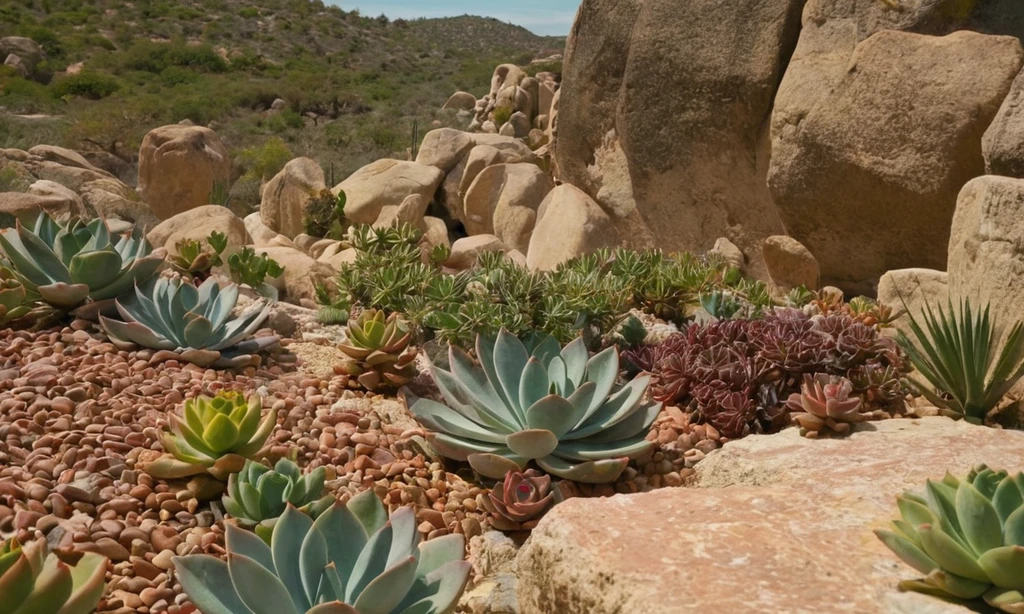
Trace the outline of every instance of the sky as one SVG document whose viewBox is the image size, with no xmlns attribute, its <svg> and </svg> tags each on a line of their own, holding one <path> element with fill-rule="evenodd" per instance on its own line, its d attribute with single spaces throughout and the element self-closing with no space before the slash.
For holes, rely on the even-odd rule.
<svg viewBox="0 0 1024 614">
<path fill-rule="evenodd" d="M 384 14 L 391 18 L 441 17 L 468 14 L 492 17 L 519 25 L 541 35 L 567 35 L 581 0 L 518 0 L 514 2 L 490 0 L 328 0 L 347 10 L 359 9 L 362 14 L 369 16 Z"/>
</svg>

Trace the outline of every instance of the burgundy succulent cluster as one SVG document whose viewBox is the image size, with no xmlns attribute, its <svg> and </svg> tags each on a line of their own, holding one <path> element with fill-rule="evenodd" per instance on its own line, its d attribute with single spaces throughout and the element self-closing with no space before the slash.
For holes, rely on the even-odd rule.
<svg viewBox="0 0 1024 614">
<path fill-rule="evenodd" d="M 703 325 L 693 324 L 685 331 L 671 336 L 658 346 L 627 350 L 623 355 L 630 367 L 654 374 L 650 393 L 657 400 L 690 408 L 698 422 L 712 424 L 726 438 L 737 438 L 753 432 L 772 432 L 790 423 L 785 403 L 791 393 L 799 392 L 803 375 L 821 373 L 846 377 L 853 383 L 853 394 L 873 407 L 886 408 L 902 397 L 899 380 L 905 369 L 903 359 L 895 343 L 845 313 L 811 317 L 796 309 L 782 309 L 768 314 L 760 320 L 723 320 Z"/>
</svg>

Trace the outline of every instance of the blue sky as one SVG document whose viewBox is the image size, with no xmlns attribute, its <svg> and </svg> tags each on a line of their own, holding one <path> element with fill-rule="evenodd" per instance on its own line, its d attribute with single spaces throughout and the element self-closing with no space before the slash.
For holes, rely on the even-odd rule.
<svg viewBox="0 0 1024 614">
<path fill-rule="evenodd" d="M 519 0 L 514 2 L 486 0 L 326 0 L 347 10 L 359 9 L 363 15 L 372 16 L 384 14 L 391 18 L 437 17 L 467 14 L 491 17 L 522 26 L 538 34 L 555 35 L 567 35 L 581 0 Z"/>
</svg>

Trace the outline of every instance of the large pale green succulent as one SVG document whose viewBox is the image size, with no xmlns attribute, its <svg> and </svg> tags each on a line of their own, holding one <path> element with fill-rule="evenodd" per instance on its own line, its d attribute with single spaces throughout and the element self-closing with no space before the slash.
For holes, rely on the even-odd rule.
<svg viewBox="0 0 1024 614">
<path fill-rule="evenodd" d="M 323 491 L 326 474 L 325 467 L 318 467 L 304 475 L 296 464 L 288 459 L 280 459 L 272 469 L 261 463 L 247 461 L 241 472 L 228 476 L 228 491 L 222 499 L 226 511 L 245 527 L 253 527 L 262 538 L 269 539 L 270 532 L 289 504 L 294 505 L 300 511 L 316 518 L 331 505 L 334 499 L 330 496 L 319 497 Z"/>
<path fill-rule="evenodd" d="M 201 396 L 184 401 L 183 418 L 173 413 L 169 415 L 169 431 L 162 434 L 161 441 L 167 454 L 145 466 L 145 470 L 154 477 L 165 479 L 181 478 L 207 473 L 220 480 L 226 480 L 229 475 L 243 469 L 247 460 L 262 448 L 276 424 L 276 410 L 272 409 L 261 422 L 262 400 L 257 393 L 247 399 L 240 393 L 226 390 L 213 397 Z"/>
<path fill-rule="evenodd" d="M 421 543 L 414 512 L 408 506 L 395 512 L 389 520 L 381 502 L 371 490 L 354 497 L 347 506 L 338 503 L 314 520 L 290 506 L 275 525 L 269 548 L 258 536 L 231 525 L 226 526 L 227 562 L 205 554 L 172 558 L 180 583 L 189 599 L 205 614 L 451 614 L 468 580 L 470 564 L 463 560 L 465 543 L 462 535 L 451 535 Z"/>
<path fill-rule="evenodd" d="M 19 221 L 15 227 L 0 232 L 0 245 L 13 270 L 28 290 L 38 294 L 43 301 L 59 309 L 71 309 L 89 300 L 96 301 L 113 299 L 131 289 L 134 284 L 145 281 L 154 275 L 164 261 L 163 252 L 154 253 L 140 230 L 135 230 L 130 234 L 116 235 L 111 233 L 104 220 L 98 219 L 85 223 L 75 218 L 64 227 L 42 211 L 33 225 L 25 226 Z"/>
<path fill-rule="evenodd" d="M 643 401 L 651 376 L 642 375 L 616 390 L 619 362 L 618 349 L 611 347 L 590 358 L 582 337 L 562 348 L 553 336 L 527 345 L 503 329 L 494 342 L 478 335 L 476 346 L 479 365 L 454 345 L 450 350 L 450 372 L 431 365 L 434 379 L 447 402 L 447 406 L 427 399 L 413 399 L 409 410 L 432 431 L 430 440 L 442 455 L 469 463 L 480 475 L 500 480 L 510 470 L 521 471 L 531 460 L 551 474 L 579 482 L 602 483 L 616 480 L 630 460 L 646 454 L 653 446 L 645 438 L 662 405 Z"/>
<path fill-rule="evenodd" d="M 0 544 L 0 614 L 88 614 L 93 612 L 103 592 L 108 559 L 100 554 L 88 553 L 81 556 L 74 565 L 70 565 L 48 551 L 46 541 L 38 540 L 22 545 L 15 538 Z"/>
<path fill-rule="evenodd" d="M 278 336 L 268 336 L 251 339 L 245 339 L 259 328 L 269 315 L 271 304 L 264 299 L 257 300 L 253 305 L 235 318 L 231 317 L 239 295 L 238 286 L 233 284 L 221 288 L 214 278 L 209 278 L 198 288 L 179 277 L 158 277 L 151 286 L 136 287 L 134 294 L 117 299 L 116 306 L 124 321 L 100 316 L 100 323 L 114 344 L 120 347 L 129 347 L 133 344 L 151 349 L 176 351 L 183 359 L 201 366 L 212 366 L 216 368 L 235 368 L 249 365 L 256 361 L 255 353 L 278 342 Z"/>
<path fill-rule="evenodd" d="M 991 605 L 1007 612 L 1024 613 L 1024 474 L 1010 476 L 1004 471 L 994 471 L 980 464 L 962 480 L 948 474 L 942 481 L 927 481 L 924 495 L 907 491 L 896 499 L 902 519 L 893 521 L 891 530 L 875 530 L 876 535 L 903 561 L 926 576 L 922 579 L 902 582 L 900 588 L 949 598 L 972 599 L 982 597 Z"/>
</svg>

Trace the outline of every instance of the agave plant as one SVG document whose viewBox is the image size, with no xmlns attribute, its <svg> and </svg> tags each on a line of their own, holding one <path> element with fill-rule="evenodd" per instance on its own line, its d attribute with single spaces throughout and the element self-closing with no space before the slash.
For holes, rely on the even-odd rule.
<svg viewBox="0 0 1024 614">
<path fill-rule="evenodd" d="M 102 218 L 85 223 L 75 218 L 66 226 L 61 225 L 44 212 L 40 212 L 34 224 L 28 227 L 18 222 L 15 227 L 0 232 L 0 245 L 13 270 L 28 291 L 39 295 L 43 301 L 58 309 L 69 310 L 89 300 L 96 301 L 113 299 L 153 276 L 164 261 L 163 251 L 154 252 L 138 228 L 130 234 L 113 235 Z"/>
<path fill-rule="evenodd" d="M 440 453 L 456 460 L 467 461 L 478 474 L 500 480 L 509 470 L 522 471 L 531 460 L 548 473 L 579 482 L 604 483 L 616 480 L 631 460 L 649 452 L 653 444 L 644 439 L 662 404 L 642 402 L 651 377 L 642 375 L 616 391 L 614 386 L 619 370 L 618 348 L 611 347 L 590 358 L 581 337 L 562 348 L 553 336 L 530 341 L 531 348 L 503 329 L 494 342 L 478 335 L 476 347 L 480 363 L 476 365 L 467 354 L 454 346 L 450 348 L 451 373 L 432 365 L 433 376 L 448 406 L 426 399 L 415 399 L 409 410 L 432 431 L 430 438 Z"/>
<path fill-rule="evenodd" d="M 224 391 L 213 397 L 201 396 L 186 400 L 182 417 L 172 413 L 169 417 L 170 432 L 164 432 L 160 438 L 167 453 L 146 466 L 146 471 L 155 478 L 173 479 L 208 473 L 220 480 L 226 480 L 229 474 L 242 470 L 247 459 L 260 451 L 276 424 L 276 410 L 272 409 L 261 422 L 262 406 L 261 396 L 255 394 L 246 399 L 240 392 Z"/>
<path fill-rule="evenodd" d="M 969 299 L 963 299 L 958 314 L 950 299 L 947 311 L 939 307 L 937 315 L 928 304 L 922 316 L 923 324 L 911 314 L 910 326 L 914 339 L 900 332 L 898 339 L 908 358 L 925 382 L 911 379 L 922 395 L 950 416 L 980 424 L 1002 398 L 1024 375 L 1024 322 L 1017 321 L 1002 340 L 997 340 L 996 333 L 999 327 L 992 317 L 988 305 L 980 312 L 973 311 Z"/>
<path fill-rule="evenodd" d="M 818 437 L 821 433 L 830 431 L 839 434 L 849 433 L 852 424 L 880 417 L 878 412 L 864 411 L 864 404 L 861 398 L 852 395 L 853 385 L 851 381 L 843 377 L 820 374 L 813 375 L 805 374 L 801 392 L 792 394 L 786 404 L 791 413 L 792 418 L 801 428 L 801 434 L 808 437 Z"/>
<path fill-rule="evenodd" d="M 38 540 L 22 545 L 14 538 L 0 544 L 0 610 L 6 614 L 89 614 L 94 611 L 103 593 L 108 559 L 102 555 L 91 553 L 69 555 L 70 565 L 54 554 L 49 552 L 45 540 Z"/>
<path fill-rule="evenodd" d="M 337 503 L 314 520 L 289 506 L 274 527 L 269 548 L 259 537 L 231 525 L 226 526 L 227 562 L 208 555 L 191 555 L 172 559 L 185 594 L 205 614 L 451 614 L 468 580 L 471 565 L 464 560 L 464 536 L 449 535 L 421 543 L 414 512 L 408 507 L 399 509 L 389 519 L 380 501 L 371 489 L 353 498 L 347 505 Z"/>
<path fill-rule="evenodd" d="M 892 521 L 892 530 L 875 530 L 875 535 L 904 562 L 926 576 L 922 579 L 900 582 L 900 588 L 949 598 L 972 599 L 981 597 L 992 606 L 1007 612 L 1024 612 L 1024 474 L 1010 476 L 1004 471 L 994 471 L 983 465 L 978 465 L 962 480 L 947 474 L 942 481 L 927 481 L 924 495 L 908 491 L 896 498 L 902 519 Z"/>
<path fill-rule="evenodd" d="M 132 344 L 156 350 L 169 350 L 179 353 L 182 359 L 199 365 L 220 368 L 235 368 L 249 365 L 256 361 L 255 353 L 278 342 L 278 336 L 267 336 L 242 341 L 260 327 L 269 315 L 272 304 L 262 298 L 236 318 L 230 318 L 240 292 L 235 284 L 221 288 L 215 279 L 209 278 L 198 289 L 178 276 L 158 278 L 152 286 L 136 287 L 135 294 L 115 301 L 123 321 L 100 315 L 100 323 L 115 346 L 131 348 Z"/>
<path fill-rule="evenodd" d="M 503 479 L 496 484 L 486 496 L 481 493 L 477 499 L 478 504 L 491 513 L 490 522 L 496 529 L 503 531 L 529 530 L 535 527 L 540 518 L 554 502 L 554 494 L 551 490 L 551 478 L 533 469 L 528 469 L 524 472 L 510 470 Z"/>
<path fill-rule="evenodd" d="M 399 317 L 397 313 L 393 313 L 385 319 L 384 311 L 369 309 L 362 312 L 357 319 L 349 321 L 347 329 L 348 342 L 341 344 L 340 349 L 348 358 L 340 366 L 341 372 L 354 377 L 366 390 L 375 390 L 381 387 L 401 387 L 416 375 L 414 360 L 417 352 L 410 347 L 411 335 L 406 325 Z"/>
<path fill-rule="evenodd" d="M 318 467 L 304 476 L 296 464 L 288 459 L 280 459 L 272 469 L 261 463 L 247 461 L 241 472 L 229 475 L 227 491 L 222 500 L 226 511 L 245 527 L 254 527 L 258 535 L 268 540 L 276 521 L 290 504 L 314 518 L 318 516 L 330 506 L 334 500 L 331 496 L 319 497 L 323 490 L 326 472 L 325 467 Z"/>
</svg>

